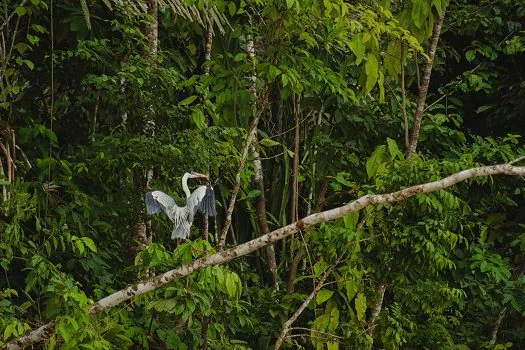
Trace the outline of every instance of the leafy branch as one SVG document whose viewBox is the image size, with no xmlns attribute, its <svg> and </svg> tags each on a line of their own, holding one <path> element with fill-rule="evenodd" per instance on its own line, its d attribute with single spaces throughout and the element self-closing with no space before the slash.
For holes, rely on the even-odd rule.
<svg viewBox="0 0 525 350">
<path fill-rule="evenodd" d="M 467 169 L 456 173 L 440 180 L 409 187 L 392 193 L 369 195 L 365 195 L 343 206 L 310 215 L 291 224 L 280 228 L 260 237 L 232 248 L 196 260 L 118 291 L 96 302 L 89 311 L 90 314 L 96 314 L 120 304 L 132 298 L 149 292 L 162 287 L 171 282 L 187 276 L 208 266 L 222 264 L 248 254 L 291 235 L 299 231 L 320 223 L 334 220 L 358 211 L 370 205 L 390 204 L 406 200 L 418 194 L 435 192 L 472 178 L 496 175 L 525 176 L 525 166 L 513 166 L 518 161 L 522 161 L 523 156 L 508 163 Z M 54 331 L 55 322 L 52 321 L 24 335 L 5 344 L 1 349 L 20 349 L 46 339 L 52 335 Z"/>
</svg>

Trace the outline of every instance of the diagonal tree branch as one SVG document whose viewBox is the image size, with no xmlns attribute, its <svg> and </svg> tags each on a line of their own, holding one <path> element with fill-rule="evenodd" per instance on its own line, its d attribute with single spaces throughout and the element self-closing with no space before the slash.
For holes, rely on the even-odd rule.
<svg viewBox="0 0 525 350">
<path fill-rule="evenodd" d="M 525 166 L 514 166 L 514 161 L 510 163 L 479 167 L 464 170 L 439 180 L 410 187 L 391 193 L 372 195 L 365 195 L 343 206 L 311 215 L 253 240 L 199 259 L 143 281 L 137 284 L 118 291 L 96 302 L 90 310 L 90 314 L 96 314 L 113 307 L 134 297 L 151 291 L 164 286 L 170 282 L 189 275 L 208 266 L 222 264 L 255 251 L 291 235 L 299 231 L 320 223 L 330 221 L 360 210 L 370 205 L 377 205 L 394 203 L 405 200 L 418 194 L 435 192 L 472 178 L 496 175 L 525 176 Z M 55 322 L 51 322 L 3 345 L 0 349 L 20 349 L 48 338 L 53 332 Z"/>
</svg>

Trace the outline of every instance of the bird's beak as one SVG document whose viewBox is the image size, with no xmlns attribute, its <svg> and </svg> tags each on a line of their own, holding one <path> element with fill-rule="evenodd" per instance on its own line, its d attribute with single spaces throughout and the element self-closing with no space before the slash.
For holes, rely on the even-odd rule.
<svg viewBox="0 0 525 350">
<path fill-rule="evenodd" d="M 199 178 L 203 178 L 209 180 L 209 176 L 205 174 L 199 173 L 194 173 L 195 176 Z"/>
</svg>

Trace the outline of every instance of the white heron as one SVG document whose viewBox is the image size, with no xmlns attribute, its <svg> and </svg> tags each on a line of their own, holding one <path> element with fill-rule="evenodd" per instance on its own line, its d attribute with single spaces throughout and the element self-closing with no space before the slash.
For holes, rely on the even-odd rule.
<svg viewBox="0 0 525 350">
<path fill-rule="evenodd" d="M 186 172 L 182 178 L 182 186 L 186 196 L 186 205 L 183 207 L 178 207 L 173 198 L 162 191 L 157 191 L 147 192 L 145 197 L 147 212 L 149 215 L 158 213 L 163 210 L 174 224 L 174 228 L 172 232 L 171 239 L 181 238 L 188 239 L 190 235 L 190 229 L 197 211 L 209 216 L 216 216 L 216 210 L 214 200 L 214 192 L 212 186 L 208 185 L 199 186 L 191 193 L 187 184 L 188 179 L 193 178 L 203 178 L 209 180 L 207 175 L 191 171 L 190 173 Z"/>
</svg>

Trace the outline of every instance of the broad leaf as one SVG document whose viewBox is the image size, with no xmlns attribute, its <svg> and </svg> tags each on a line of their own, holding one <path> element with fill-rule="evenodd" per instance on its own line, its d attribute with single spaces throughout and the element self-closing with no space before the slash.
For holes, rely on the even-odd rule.
<svg viewBox="0 0 525 350">
<path fill-rule="evenodd" d="M 364 318 L 367 306 L 366 302 L 366 298 L 364 294 L 363 293 L 359 293 L 356 298 L 355 301 L 355 306 L 357 313 L 357 317 L 359 321 L 363 320 Z"/>
<path fill-rule="evenodd" d="M 371 53 L 370 52 L 367 56 L 367 61 L 365 65 L 366 79 L 366 91 L 367 93 L 371 91 L 377 82 L 378 80 L 379 74 L 378 63 L 377 59 L 375 55 Z"/>
<path fill-rule="evenodd" d="M 429 2 L 426 0 L 413 0 L 412 15 L 412 20 L 415 25 L 417 28 L 421 28 L 425 22 L 429 14 L 430 6 Z"/>
<path fill-rule="evenodd" d="M 365 44 L 363 41 L 363 34 L 359 34 L 354 36 L 350 44 L 350 47 L 352 51 L 356 57 L 355 63 L 358 65 L 361 63 L 365 55 Z"/>
<path fill-rule="evenodd" d="M 386 146 L 384 145 L 379 145 L 375 150 L 367 161 L 366 163 L 366 167 L 367 173 L 369 178 L 373 178 L 376 174 L 379 167 L 383 161 L 386 150 Z"/>
<path fill-rule="evenodd" d="M 321 304 L 329 299 L 330 299 L 334 292 L 330 290 L 324 289 L 322 289 L 317 293 L 316 298 L 316 302 L 318 305 Z"/>
</svg>

